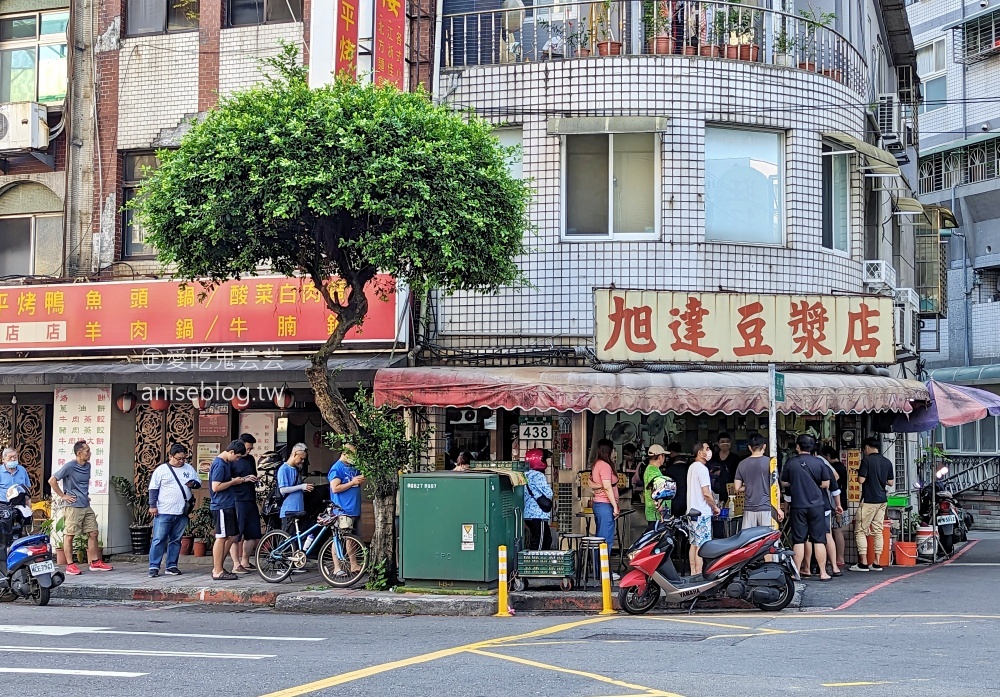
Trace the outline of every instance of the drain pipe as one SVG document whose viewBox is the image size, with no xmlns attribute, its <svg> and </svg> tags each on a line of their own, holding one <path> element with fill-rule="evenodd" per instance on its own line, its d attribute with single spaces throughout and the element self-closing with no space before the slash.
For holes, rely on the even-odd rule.
<svg viewBox="0 0 1000 697">
<path fill-rule="evenodd" d="M 969 258 L 967 236 L 965 232 L 959 232 L 952 231 L 951 235 L 961 237 L 963 242 L 963 290 L 965 295 L 964 310 L 964 365 L 967 367 L 971 365 L 971 346 L 970 311 L 969 307 L 971 299 L 973 285 L 970 281 L 969 274 Z M 951 210 L 953 214 L 955 209 L 957 182 L 951 188 Z M 963 215 L 963 223 L 965 218 Z"/>
</svg>

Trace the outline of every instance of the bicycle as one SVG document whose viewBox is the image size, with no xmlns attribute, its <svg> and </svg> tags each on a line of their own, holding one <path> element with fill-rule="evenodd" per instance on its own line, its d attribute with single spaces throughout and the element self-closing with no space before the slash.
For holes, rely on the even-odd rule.
<svg viewBox="0 0 1000 697">
<path fill-rule="evenodd" d="M 316 523 L 303 532 L 295 520 L 295 536 L 281 530 L 272 530 L 266 533 L 257 545 L 255 560 L 259 575 L 268 583 L 279 583 L 287 579 L 295 569 L 300 569 L 306 566 L 309 551 L 322 543 L 318 556 L 319 569 L 327 583 L 336 588 L 350 587 L 358 581 L 367 570 L 369 561 L 368 548 L 352 531 L 352 519 L 330 503 L 318 517 Z M 310 534 L 314 536 L 313 542 L 306 546 Z M 352 562 L 358 566 L 352 571 Z M 323 542 L 329 532 L 329 539 Z"/>
</svg>

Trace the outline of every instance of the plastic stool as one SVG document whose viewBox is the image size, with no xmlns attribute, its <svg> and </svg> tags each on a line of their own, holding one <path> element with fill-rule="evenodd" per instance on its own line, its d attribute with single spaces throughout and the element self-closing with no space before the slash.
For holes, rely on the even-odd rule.
<svg viewBox="0 0 1000 697">
<path fill-rule="evenodd" d="M 575 551 L 579 551 L 580 540 L 588 536 L 584 534 L 572 533 L 559 534 L 560 549 Z"/>
<path fill-rule="evenodd" d="M 588 587 L 590 578 L 600 586 L 600 575 L 599 570 L 600 566 L 600 545 L 606 542 L 603 537 L 587 536 L 580 539 L 579 556 L 579 565 L 577 571 L 577 586 L 584 589 Z M 593 576 L 590 575 L 593 570 Z"/>
</svg>

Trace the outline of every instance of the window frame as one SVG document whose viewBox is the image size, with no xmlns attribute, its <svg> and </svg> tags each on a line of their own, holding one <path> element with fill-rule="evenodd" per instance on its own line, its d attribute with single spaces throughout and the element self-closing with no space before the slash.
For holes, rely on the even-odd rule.
<svg viewBox="0 0 1000 697">
<path fill-rule="evenodd" d="M 299 9 L 303 16 L 296 18 L 293 13 L 292 19 L 288 20 L 268 20 L 268 7 L 273 2 L 286 2 L 290 0 L 261 0 L 262 4 L 262 21 L 253 23 L 249 23 L 233 24 L 233 18 L 234 14 L 232 9 L 234 0 L 226 0 L 225 4 L 226 16 L 225 28 L 236 28 L 271 25 L 299 23 L 304 22 L 304 11 L 305 0 L 291 0 L 299 3 Z"/>
<path fill-rule="evenodd" d="M 706 122 L 704 126 L 706 138 L 708 129 L 716 129 L 765 133 L 778 136 L 777 152 L 778 156 L 777 168 L 780 176 L 779 189 L 780 232 L 781 239 L 777 242 L 756 242 L 709 239 L 707 227 L 708 200 L 707 189 L 707 156 L 703 141 L 701 169 L 703 188 L 703 209 L 705 222 L 702 232 L 703 242 L 707 244 L 748 246 L 752 247 L 776 249 L 787 248 L 788 240 L 788 201 L 787 197 L 788 181 L 786 148 L 788 143 L 787 132 L 783 129 L 737 125 L 721 122 Z"/>
<path fill-rule="evenodd" d="M 826 251 L 847 258 L 851 258 L 852 234 L 852 224 L 854 208 L 852 202 L 854 188 L 851 157 L 855 152 L 843 150 L 843 146 L 833 143 L 823 142 L 821 179 L 822 191 L 822 230 L 821 247 Z M 846 219 L 847 232 L 846 249 L 841 250 L 836 247 L 836 227 L 833 214 L 835 208 L 831 208 L 830 227 L 831 246 L 826 246 L 827 220 L 826 207 L 828 202 L 826 176 L 828 162 L 830 169 L 830 195 L 833 195 L 834 177 L 833 162 L 835 158 L 844 158 L 847 175 L 846 181 L 847 191 L 846 198 L 847 202 Z M 829 205 L 833 206 L 834 201 L 830 200 Z"/>
<path fill-rule="evenodd" d="M 918 74 L 918 78 L 924 87 L 925 99 L 921 100 L 918 109 L 918 116 L 938 111 L 947 107 L 948 73 L 948 58 L 946 37 L 939 37 L 915 48 L 915 55 L 924 49 L 931 48 L 933 61 L 935 64 L 938 51 L 944 56 L 944 67 L 939 70 L 935 70 L 925 75 Z M 927 108 L 926 93 L 926 85 L 936 79 L 945 79 L 945 99 L 943 103 L 935 102 L 936 106 L 932 108 Z"/>
<path fill-rule="evenodd" d="M 198 6 L 197 17 L 194 21 L 194 26 L 186 27 L 182 29 L 169 29 L 171 5 L 177 0 L 126 0 L 123 32 L 123 36 L 127 38 L 170 35 L 196 32 L 200 30 L 200 5 L 202 0 L 193 0 Z M 161 2 L 164 4 L 163 13 L 163 30 L 155 31 L 132 33 L 128 32 L 128 17 L 130 6 L 133 2 Z"/>
<path fill-rule="evenodd" d="M 614 233 L 614 133 L 582 133 L 577 135 L 598 135 L 608 138 L 608 231 L 607 235 L 586 233 L 568 234 L 567 229 L 568 216 L 567 165 L 568 146 L 566 140 L 578 134 L 560 135 L 560 241 L 569 243 L 649 241 L 660 240 L 662 233 L 662 222 L 661 215 L 663 174 L 662 163 L 663 133 L 655 131 L 621 132 L 617 135 L 653 135 L 653 147 L 654 151 L 653 172 L 654 177 L 652 182 L 654 211 L 653 232 Z"/>
<path fill-rule="evenodd" d="M 988 416 L 983 419 L 959 426 L 947 427 L 941 427 L 940 441 L 945 451 L 950 454 L 963 455 L 979 455 L 990 456 L 1000 454 L 1000 418 Z M 995 450 L 983 450 L 982 445 L 982 424 L 986 421 L 991 421 L 993 425 Z M 965 447 L 965 436 L 962 430 L 970 427 L 974 429 L 974 438 L 976 445 L 975 449 L 970 450 Z M 949 447 L 948 443 L 949 437 L 956 439 L 957 447 Z"/>
<path fill-rule="evenodd" d="M 13 214 L 0 216 L 0 225 L 3 221 L 29 219 L 29 269 L 27 273 L 20 275 L 25 276 L 33 276 L 35 271 L 35 251 L 36 229 L 35 219 L 40 215 L 49 215 L 53 217 L 62 214 L 32 214 L 17 213 Z"/>
<path fill-rule="evenodd" d="M 133 179 L 125 179 L 124 174 L 128 169 L 126 163 L 130 157 L 141 157 L 152 156 L 157 159 L 157 167 L 159 167 L 159 161 L 156 157 L 156 151 L 145 150 L 125 151 L 122 157 L 122 170 L 123 171 L 121 221 L 122 237 L 121 258 L 127 260 L 156 259 L 157 253 L 151 244 L 143 247 L 150 247 L 153 251 L 147 251 L 137 254 L 132 252 L 131 231 L 133 227 L 130 218 L 131 212 L 125 207 L 135 197 L 136 193 L 143 182 L 145 178 Z"/>
<path fill-rule="evenodd" d="M 29 48 L 34 48 L 34 90 L 32 102 L 43 104 L 50 108 L 61 109 L 66 99 L 69 89 L 69 47 L 70 22 L 72 17 L 71 10 L 67 8 L 48 10 L 38 10 L 27 12 L 16 12 L 0 15 L 0 20 L 14 20 L 21 18 L 34 17 L 36 22 L 36 31 L 34 39 L 12 39 L 0 41 L 0 51 L 15 50 L 23 50 Z M 48 46 L 65 46 L 65 61 L 67 69 L 62 99 L 52 102 L 39 102 L 39 81 L 41 77 L 41 66 L 40 49 Z M 41 33 L 42 19 L 44 15 L 67 13 L 67 30 L 61 34 L 46 35 L 44 41 Z"/>
</svg>

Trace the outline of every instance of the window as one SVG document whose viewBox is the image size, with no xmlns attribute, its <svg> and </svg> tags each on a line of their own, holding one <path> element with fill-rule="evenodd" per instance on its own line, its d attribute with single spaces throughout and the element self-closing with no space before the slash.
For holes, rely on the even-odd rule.
<svg viewBox="0 0 1000 697">
<path fill-rule="evenodd" d="M 503 147 L 522 147 L 522 131 L 521 127 L 507 127 L 494 130 L 494 134 L 498 139 Z M 519 179 L 523 178 L 523 150 L 508 159 L 508 168 L 512 177 Z"/>
<path fill-rule="evenodd" d="M 229 26 L 245 26 L 269 23 L 293 22 L 302 21 L 303 15 L 303 0 L 229 0 Z"/>
<path fill-rule="evenodd" d="M 849 154 L 825 154 L 834 151 L 830 146 L 823 146 L 824 154 L 822 158 L 823 216 L 823 232 L 822 243 L 823 247 L 845 253 L 849 253 L 850 229 L 850 193 Z"/>
<path fill-rule="evenodd" d="M 0 278 L 36 275 L 58 275 L 60 270 L 60 244 L 63 231 L 62 216 L 58 214 L 0 218 Z M 38 249 L 42 257 L 36 258 L 35 249 Z"/>
<path fill-rule="evenodd" d="M 944 440 L 945 450 L 950 451 L 959 451 L 959 427 L 955 427 L 946 427 L 944 430 Z"/>
<path fill-rule="evenodd" d="M 705 143 L 705 236 L 707 241 L 773 245 L 780 245 L 783 240 L 783 139 L 780 133 L 754 130 L 713 127 L 706 127 Z"/>
<path fill-rule="evenodd" d="M 126 15 L 126 34 L 130 36 L 179 32 L 195 30 L 199 27 L 199 0 L 127 0 Z"/>
<path fill-rule="evenodd" d="M 993 416 L 989 416 L 979 422 L 979 452 L 988 453 L 992 453 L 997 451 L 997 417 Z"/>
<path fill-rule="evenodd" d="M 917 49 L 917 72 L 923 87 L 923 99 L 919 107 L 919 113 L 924 113 L 945 107 L 947 103 L 947 91 L 945 39 L 942 38 Z"/>
<path fill-rule="evenodd" d="M 565 137 L 564 157 L 565 215 L 565 237 L 570 238 L 649 236 L 656 234 L 657 205 L 656 200 L 658 159 L 656 155 L 659 139 L 655 133 L 623 133 L 621 134 L 569 135 Z"/>
<path fill-rule="evenodd" d="M 158 168 L 159 164 L 158 158 L 152 153 L 130 153 L 125 155 L 124 168 L 123 203 L 126 207 L 123 213 L 123 257 L 128 258 L 155 256 L 157 250 L 147 242 L 145 231 L 135 218 L 135 212 L 127 208 L 128 204 L 136 197 L 142 181 L 148 176 L 150 172 Z"/>
<path fill-rule="evenodd" d="M 35 13 L 0 17 L 0 102 L 17 102 L 32 101 L 47 104 L 59 104 L 64 100 L 68 81 L 67 28 L 69 20 L 69 10 Z"/>
</svg>

